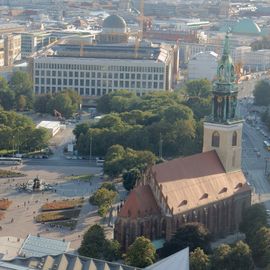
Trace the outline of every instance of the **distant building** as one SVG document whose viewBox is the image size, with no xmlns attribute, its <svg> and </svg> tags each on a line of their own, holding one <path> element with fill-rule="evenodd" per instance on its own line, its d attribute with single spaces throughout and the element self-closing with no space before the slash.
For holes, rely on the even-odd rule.
<svg viewBox="0 0 270 270">
<path fill-rule="evenodd" d="M 125 20 L 121 17 L 117 15 L 110 15 L 103 21 L 103 25 L 102 26 L 103 30 L 101 34 L 97 35 L 96 38 L 97 43 L 104 44 L 125 43 L 129 42 L 128 41 L 128 35 L 127 26 Z"/>
<path fill-rule="evenodd" d="M 134 46 L 102 45 L 91 46 L 67 45 L 59 45 L 52 48 L 54 54 L 50 56 L 38 56 L 33 59 L 33 68 L 34 90 L 36 94 L 53 93 L 61 91 L 68 88 L 74 89 L 83 97 L 98 97 L 116 90 L 122 89 L 126 89 L 140 95 L 155 91 L 170 91 L 173 87 L 178 71 L 178 47 L 168 45 L 153 47 L 149 46 L 141 47 L 136 50 Z"/>
<path fill-rule="evenodd" d="M 15 62 L 21 60 L 21 35 L 19 34 L 5 34 L 0 37 L 0 67 L 4 67 L 2 66 L 8 67 L 12 66 Z"/>
<path fill-rule="evenodd" d="M 188 79 L 190 80 L 201 79 L 205 78 L 211 81 L 216 77 L 216 73 L 218 65 L 218 56 L 215 52 L 209 51 L 205 52 L 201 52 L 192 57 L 189 61 L 188 66 Z"/>
<path fill-rule="evenodd" d="M 42 32 L 25 32 L 21 33 L 21 50 L 22 58 L 26 58 L 33 54 L 34 53 L 40 50 L 45 46 L 49 45 L 50 43 L 51 35 L 50 33 Z"/>
</svg>

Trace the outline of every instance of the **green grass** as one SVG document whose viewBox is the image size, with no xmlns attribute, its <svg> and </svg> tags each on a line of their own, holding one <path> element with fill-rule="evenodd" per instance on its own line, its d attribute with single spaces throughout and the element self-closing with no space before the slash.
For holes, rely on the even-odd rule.
<svg viewBox="0 0 270 270">
<path fill-rule="evenodd" d="M 68 176 L 64 178 L 67 180 L 75 180 L 88 182 L 92 181 L 92 180 L 94 176 L 95 175 L 89 174 L 85 175 L 78 175 Z"/>
</svg>

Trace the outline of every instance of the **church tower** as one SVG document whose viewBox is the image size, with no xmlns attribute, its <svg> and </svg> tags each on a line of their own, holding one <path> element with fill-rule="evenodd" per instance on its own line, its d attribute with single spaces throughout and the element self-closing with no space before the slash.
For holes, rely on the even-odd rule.
<svg viewBox="0 0 270 270">
<path fill-rule="evenodd" d="M 225 39 L 223 54 L 219 63 L 217 71 L 217 79 L 213 86 L 212 107 L 212 112 L 210 116 L 205 119 L 204 126 L 203 153 L 215 149 L 223 165 L 226 172 L 241 170 L 241 152 L 242 134 L 243 120 L 237 117 L 236 113 L 238 89 L 235 82 L 236 78 L 235 74 L 235 70 L 229 50 L 229 38 L 227 32 Z"/>
</svg>

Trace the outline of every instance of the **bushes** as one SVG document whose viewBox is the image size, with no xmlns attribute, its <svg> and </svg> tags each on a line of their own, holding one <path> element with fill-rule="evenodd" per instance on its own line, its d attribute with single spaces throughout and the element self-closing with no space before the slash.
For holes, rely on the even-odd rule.
<svg viewBox="0 0 270 270">
<path fill-rule="evenodd" d="M 59 211 L 42 213 L 35 217 L 36 222 L 41 223 L 41 222 L 45 222 L 56 221 L 73 219 L 78 217 L 80 212 L 80 209 L 74 209 L 76 210 Z"/>
</svg>

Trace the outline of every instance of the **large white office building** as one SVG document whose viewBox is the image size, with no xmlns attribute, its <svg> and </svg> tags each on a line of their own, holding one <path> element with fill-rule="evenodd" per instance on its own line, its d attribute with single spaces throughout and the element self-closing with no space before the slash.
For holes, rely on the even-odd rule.
<svg viewBox="0 0 270 270">
<path fill-rule="evenodd" d="M 112 46 L 104 45 L 84 46 L 82 55 L 82 48 L 78 45 L 58 45 L 55 49 L 55 54 L 50 56 L 38 56 L 33 59 L 33 68 L 34 90 L 36 94 L 54 93 L 66 89 L 73 89 L 79 93 L 82 97 L 97 97 L 116 90 L 125 89 L 134 92 L 138 95 L 142 95 L 148 92 L 158 91 L 162 90 L 167 91 L 171 90 L 178 71 L 178 51 L 175 46 L 171 46 L 151 47 L 152 46 L 141 47 L 135 51 L 134 47 L 128 46 Z"/>
</svg>

